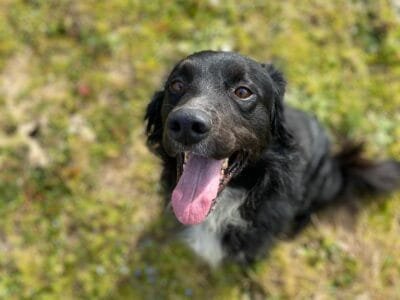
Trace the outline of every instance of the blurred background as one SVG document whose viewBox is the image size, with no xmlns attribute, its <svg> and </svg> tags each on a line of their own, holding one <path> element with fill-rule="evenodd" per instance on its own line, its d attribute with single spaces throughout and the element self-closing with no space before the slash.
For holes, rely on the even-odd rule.
<svg viewBox="0 0 400 300">
<path fill-rule="evenodd" d="M 400 160 L 400 2 L 395 0 L 339 0 L 236 1 L 232 0 L 186 1 L 80 1 L 0 0 L 0 299 L 263 299 L 391 299 L 400 298 L 400 193 L 378 200 L 374 199 L 363 209 L 338 209 L 335 214 L 317 214 L 306 231 L 293 240 L 279 243 L 268 257 L 245 274 L 232 264 L 213 272 L 174 238 L 173 228 L 163 207 L 159 190 L 159 161 L 146 149 L 143 125 L 144 110 L 153 92 L 160 87 L 174 63 L 190 53 L 206 49 L 237 51 L 260 61 L 274 62 L 285 74 L 289 83 L 286 102 L 316 114 L 329 129 L 334 140 L 343 135 L 366 142 L 368 155 L 376 158 L 395 157 Z"/>
</svg>

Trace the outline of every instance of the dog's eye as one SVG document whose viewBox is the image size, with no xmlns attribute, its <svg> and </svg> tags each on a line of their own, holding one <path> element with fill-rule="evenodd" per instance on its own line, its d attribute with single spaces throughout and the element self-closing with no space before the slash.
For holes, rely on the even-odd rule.
<svg viewBox="0 0 400 300">
<path fill-rule="evenodd" d="M 175 80 L 170 83 L 169 88 L 170 91 L 175 94 L 182 94 L 185 86 L 183 82 L 179 80 Z"/>
<path fill-rule="evenodd" d="M 251 90 L 245 87 L 238 87 L 234 92 L 236 96 L 240 98 L 241 99 L 245 99 L 249 98 L 253 94 Z"/>
</svg>

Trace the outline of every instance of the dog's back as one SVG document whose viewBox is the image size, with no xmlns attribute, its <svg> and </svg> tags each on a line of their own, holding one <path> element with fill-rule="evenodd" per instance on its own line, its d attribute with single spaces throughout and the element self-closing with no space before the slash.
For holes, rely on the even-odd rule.
<svg viewBox="0 0 400 300">
<path fill-rule="evenodd" d="M 347 142 L 337 154 L 332 153 L 330 140 L 324 129 L 315 118 L 301 111 L 286 106 L 285 115 L 285 121 L 296 142 L 303 161 L 303 181 L 304 189 L 303 204 L 296 216 L 295 230 L 299 230 L 308 220 L 311 213 L 328 205 L 332 205 L 338 200 L 344 200 L 353 201 L 364 194 L 373 195 L 389 192 L 399 186 L 400 170 L 400 162 L 393 160 L 374 162 L 363 157 L 363 144 L 354 144 Z"/>
</svg>

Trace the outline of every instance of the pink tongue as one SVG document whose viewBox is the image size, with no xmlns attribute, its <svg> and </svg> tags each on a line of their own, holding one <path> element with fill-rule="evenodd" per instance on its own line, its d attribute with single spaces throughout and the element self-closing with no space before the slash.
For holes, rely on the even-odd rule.
<svg viewBox="0 0 400 300">
<path fill-rule="evenodd" d="M 172 194 L 172 206 L 177 219 L 182 223 L 186 225 L 191 225 L 201 223 L 207 216 L 212 204 L 212 200 L 216 198 L 218 191 L 220 179 L 220 171 L 222 166 L 223 160 L 216 160 L 195 155 L 190 155 L 179 181 Z"/>
</svg>

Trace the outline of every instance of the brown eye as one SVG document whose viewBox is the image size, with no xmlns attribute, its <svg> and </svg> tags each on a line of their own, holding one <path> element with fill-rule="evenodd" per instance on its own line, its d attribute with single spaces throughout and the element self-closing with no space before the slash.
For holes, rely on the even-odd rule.
<svg viewBox="0 0 400 300">
<path fill-rule="evenodd" d="M 238 87 L 234 92 L 236 96 L 240 98 L 241 99 L 245 99 L 249 98 L 253 94 L 250 89 L 249 89 L 245 87 Z"/>
<path fill-rule="evenodd" d="M 184 83 L 182 81 L 178 80 L 173 80 L 169 86 L 169 90 L 173 93 L 175 94 L 179 94 L 183 93 L 184 89 Z"/>
</svg>

